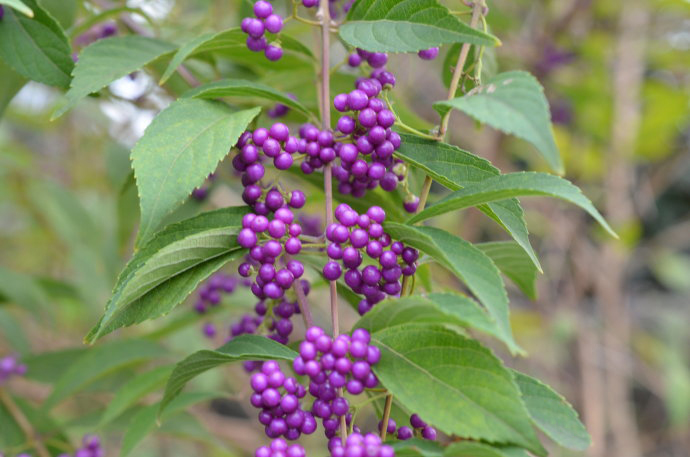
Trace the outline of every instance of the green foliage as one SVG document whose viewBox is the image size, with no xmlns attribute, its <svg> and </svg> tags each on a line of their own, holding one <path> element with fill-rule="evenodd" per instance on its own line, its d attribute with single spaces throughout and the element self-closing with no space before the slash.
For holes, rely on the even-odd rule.
<svg viewBox="0 0 690 457">
<path fill-rule="evenodd" d="M 103 427 L 124 412 L 142 398 L 159 388 L 163 386 L 173 370 L 174 365 L 163 365 L 140 375 L 123 384 L 107 407 L 99 423 L 99 427 Z"/>
<path fill-rule="evenodd" d="M 549 106 L 541 86 L 537 80 L 527 72 L 513 71 L 500 74 L 488 80 L 481 86 L 474 88 L 464 96 L 435 103 L 434 108 L 442 114 L 453 108 L 464 112 L 481 122 L 529 141 L 539 150 L 553 170 L 560 174 L 564 172 L 563 166 L 553 136 L 551 125 Z"/>
<path fill-rule="evenodd" d="M 44 408 L 49 409 L 70 396 L 102 377 L 115 371 L 140 362 L 164 356 L 166 352 L 160 345 L 144 340 L 128 340 L 124 339 L 107 343 L 94 348 L 80 356 L 65 370 L 55 381 L 54 389 L 44 403 Z"/>
<path fill-rule="evenodd" d="M 386 300 L 377 305 L 357 322 L 355 327 L 368 329 L 371 333 L 410 323 L 422 323 L 457 326 L 469 328 L 481 331 L 503 341 L 509 348 L 515 343 L 504 339 L 497 325 L 482 307 L 472 299 L 466 296 L 455 293 L 433 293 L 426 296 L 410 296 Z"/>
<path fill-rule="evenodd" d="M 308 109 L 301 103 L 291 98 L 284 93 L 276 90 L 269 86 L 251 81 L 243 80 L 223 80 L 202 85 L 191 90 L 183 95 L 185 97 L 191 97 L 205 99 L 213 99 L 223 97 L 252 97 L 261 98 L 283 104 L 294 109 L 307 116 L 311 115 Z"/>
<path fill-rule="evenodd" d="M 387 52 L 414 52 L 445 44 L 463 42 L 492 46 L 499 44 L 498 39 L 469 27 L 460 21 L 435 0 L 360 0 L 354 4 L 348 16 L 348 21 L 340 27 L 340 37 L 352 46 L 370 51 Z"/>
<path fill-rule="evenodd" d="M 452 145 L 423 139 L 410 135 L 400 135 L 403 139 L 401 147 L 396 153 L 403 160 L 423 170 L 437 182 L 452 190 L 457 190 L 499 175 L 500 171 L 488 161 Z M 517 199 L 506 199 L 476 206 L 477 208 L 493 219 L 511 235 L 530 257 L 537 268 L 541 271 L 541 267 L 529 240 L 528 231 L 524 217 L 524 212 Z"/>
<path fill-rule="evenodd" d="M 372 337 L 372 342 L 382 350 L 381 360 L 373 369 L 384 386 L 407 408 L 417 412 L 423 420 L 446 432 L 466 438 L 479 439 L 494 443 L 512 444 L 524 447 L 541 456 L 546 454 L 529 423 L 529 417 L 511 373 L 493 354 L 478 343 L 438 326 L 423 324 L 408 324 L 376 332 Z M 463 417 L 462 421 L 456 420 L 459 415 Z"/>
<path fill-rule="evenodd" d="M 164 395 L 159 408 L 159 414 L 163 413 L 172 401 L 179 395 L 183 388 L 190 380 L 208 370 L 227 363 L 239 361 L 254 360 L 292 360 L 298 356 L 296 352 L 281 344 L 267 338 L 256 335 L 240 335 L 216 350 L 204 350 L 196 352 L 178 363 L 167 382 Z"/>
<path fill-rule="evenodd" d="M 20 0 L 0 0 L 0 5 L 6 5 L 13 8 L 18 11 L 27 16 L 31 18 L 34 16 L 32 9 L 30 8 Z"/>
<path fill-rule="evenodd" d="M 407 222 L 414 223 L 448 212 L 499 200 L 521 196 L 547 196 L 559 198 L 579 206 L 586 211 L 606 230 L 613 236 L 617 236 L 601 215 L 592 204 L 582 193 L 580 189 L 565 179 L 550 174 L 535 172 L 517 172 L 493 177 L 476 184 L 454 192 L 429 206 L 419 213 L 411 217 Z"/>
<path fill-rule="evenodd" d="M 532 299 L 537 299 L 536 282 L 538 272 L 531 260 L 520 246 L 513 242 L 489 242 L 485 243 L 478 243 L 476 246 L 492 259 L 501 272 L 513 281 L 525 295 Z"/>
<path fill-rule="evenodd" d="M 242 212 L 235 208 L 227 208 L 183 221 L 165 228 L 142 247 L 121 273 L 102 318 L 86 337 L 87 342 L 92 342 L 115 329 L 166 314 L 191 293 L 201 281 L 230 261 L 244 253 L 236 244 L 235 236 L 239 230 Z"/>
<path fill-rule="evenodd" d="M 387 223 L 384 227 L 392 237 L 427 254 L 462 280 L 470 290 L 486 308 L 499 330 L 502 339 L 507 342 L 513 353 L 520 353 L 520 349 L 514 341 L 509 321 L 508 297 L 498 269 L 489 257 L 472 244 L 438 228 L 430 227 L 419 227 L 395 223 Z"/>
<path fill-rule="evenodd" d="M 172 417 L 187 408 L 197 403 L 203 402 L 219 396 L 219 394 L 210 392 L 199 392 L 183 394 L 176 398 L 169 406 L 165 413 L 161 416 L 158 415 L 158 404 L 150 405 L 139 410 L 132 418 L 128 426 L 122 439 L 122 445 L 120 451 L 120 457 L 125 457 L 130 454 L 145 437 L 155 429 L 157 423 Z M 186 416 L 187 420 L 191 420 L 189 416 Z"/>
<path fill-rule="evenodd" d="M 71 49 L 64 32 L 59 24 L 51 15 L 32 0 L 25 0 L 33 13 L 33 17 L 27 17 L 26 12 L 18 14 L 14 9 L 6 8 L 4 17 L 0 23 L 0 57 L 15 71 L 25 77 L 46 84 L 66 88 L 70 82 L 70 74 L 74 66 L 71 56 Z M 15 2 L 14 7 L 18 6 L 20 2 Z"/>
<path fill-rule="evenodd" d="M 147 240 L 169 214 L 186 200 L 193 189 L 201 186 L 208 175 L 212 173 L 260 110 L 256 108 L 242 111 L 235 111 L 217 102 L 191 98 L 178 100 L 172 104 L 153 121 L 132 151 L 132 162 L 139 192 L 141 212 L 141 223 L 138 236 L 138 245 Z"/>
<path fill-rule="evenodd" d="M 84 49 L 79 55 L 79 59 L 72 74 L 72 78 L 66 97 L 65 103 L 56 110 L 53 120 L 72 108 L 83 98 L 100 90 L 112 82 L 133 72 L 148 64 L 163 55 L 171 52 L 175 49 L 174 45 L 158 40 L 140 36 L 122 36 L 109 38 L 97 41 Z"/>
<path fill-rule="evenodd" d="M 523 399 L 534 424 L 538 427 L 548 436 L 563 447 L 580 451 L 587 449 L 591 444 L 591 439 L 584 426 L 579 420 L 577 414 L 567 401 L 548 386 L 538 380 L 521 373 L 514 371 L 515 380 L 520 390 Z"/>
</svg>

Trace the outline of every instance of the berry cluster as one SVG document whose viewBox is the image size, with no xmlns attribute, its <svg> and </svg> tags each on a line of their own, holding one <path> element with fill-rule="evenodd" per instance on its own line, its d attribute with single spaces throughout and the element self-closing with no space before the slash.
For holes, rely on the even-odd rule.
<svg viewBox="0 0 690 457">
<path fill-rule="evenodd" d="M 301 169 L 304 174 L 310 174 L 335 160 L 337 155 L 336 148 L 341 145 L 335 143 L 335 138 L 332 132 L 328 130 L 320 130 L 315 126 L 311 124 L 305 124 L 300 127 L 299 132 L 298 152 L 306 158 L 300 165 Z"/>
<path fill-rule="evenodd" d="M 342 266 L 347 269 L 344 275 L 345 282 L 354 292 L 366 296 L 358 305 L 359 314 L 363 315 L 387 296 L 397 296 L 401 291 L 401 277 L 413 275 L 416 271 L 416 261 L 419 255 L 417 250 L 409 247 L 398 241 L 393 242 L 390 236 L 384 232 L 382 224 L 385 220 L 385 211 L 377 206 L 370 207 L 365 214 L 360 215 L 346 204 L 341 204 L 336 208 L 335 216 L 338 222 L 327 227 L 326 236 L 330 242 L 326 251 L 330 259 L 323 268 L 323 275 L 328 280 L 338 280 L 343 273 Z M 378 260 L 380 266 L 368 265 L 359 270 L 363 260 L 362 251 L 372 259 Z"/>
<path fill-rule="evenodd" d="M 348 65 L 352 67 L 358 67 L 365 61 L 373 68 L 384 68 L 388 60 L 388 57 L 386 53 L 371 52 L 358 48 L 348 56 Z"/>
<path fill-rule="evenodd" d="M 333 175 L 339 182 L 338 191 L 343 194 L 351 194 L 356 197 L 363 197 L 369 189 L 373 189 L 379 186 L 384 190 L 389 192 L 396 189 L 400 181 L 404 181 L 406 176 L 406 168 L 401 160 L 394 158 L 394 152 L 401 147 L 401 138 L 399 134 L 391 130 L 396 120 L 394 113 L 386 108 L 386 102 L 378 97 L 384 88 L 395 84 L 395 78 L 389 71 L 379 68 L 372 73 L 372 77 L 359 79 L 356 84 L 356 89 L 346 94 L 339 94 L 334 97 L 334 106 L 337 111 L 344 113 L 337 121 L 337 131 L 342 135 L 336 149 L 340 162 L 333 170 Z M 406 181 L 403 185 L 407 189 Z"/>
<path fill-rule="evenodd" d="M 435 440 L 437 435 L 436 429 L 428 425 L 416 414 L 412 414 L 410 421 L 412 428 L 406 426 L 402 426 L 398 428 L 396 422 L 391 418 L 388 423 L 387 429 L 387 433 L 391 435 L 395 434 L 397 429 L 397 438 L 400 440 L 407 440 L 413 438 L 416 434 L 427 440 Z M 378 426 L 381 431 L 382 422 L 379 422 Z"/>
<path fill-rule="evenodd" d="M 254 5 L 253 10 L 255 18 L 248 17 L 243 19 L 241 23 L 241 30 L 248 35 L 246 43 L 248 49 L 254 52 L 259 52 L 263 51 L 266 58 L 271 61 L 276 61 L 281 59 L 283 55 L 283 49 L 278 45 L 273 43 L 269 44 L 265 34 L 267 32 L 274 34 L 279 34 L 283 27 L 283 21 L 282 17 L 274 13 L 272 5 L 267 0 L 257 0 Z"/>
<path fill-rule="evenodd" d="M 304 449 L 301 445 L 297 444 L 288 445 L 286 441 L 280 438 L 276 438 L 269 446 L 263 446 L 258 448 L 255 452 L 255 457 L 306 457 L 306 453 Z"/>
<path fill-rule="evenodd" d="M 433 60 L 438 56 L 439 52 L 439 48 L 437 47 L 433 47 L 428 49 L 419 51 L 418 54 L 419 57 L 424 60 Z"/>
<path fill-rule="evenodd" d="M 285 376 L 277 362 L 273 361 L 266 361 L 261 367 L 261 371 L 252 375 L 250 383 L 254 392 L 250 398 L 251 405 L 261 410 L 258 416 L 259 422 L 265 426 L 265 432 L 268 437 L 273 438 L 284 437 L 289 440 L 296 440 L 303 434 L 311 434 L 316 430 L 317 424 L 312 414 L 302 409 L 299 400 L 305 396 L 307 392 L 304 386 L 298 383 L 294 378 Z"/>
<path fill-rule="evenodd" d="M 372 433 L 364 435 L 357 433 L 352 433 L 347 438 L 344 446 L 340 438 L 329 440 L 328 447 L 332 457 L 394 457 L 395 453 L 393 447 L 383 444 L 380 437 Z"/>
<path fill-rule="evenodd" d="M 101 442 L 99 437 L 95 435 L 85 435 L 82 441 L 82 446 L 78 449 L 76 451 L 73 456 L 69 454 L 65 453 L 58 455 L 58 457 L 103 457 L 105 455 L 105 451 L 101 446 Z M 21 457 L 23 454 L 17 457 Z M 28 454 L 25 455 L 29 457 Z"/>
<path fill-rule="evenodd" d="M 216 306 L 221 303 L 223 293 L 232 294 L 240 282 L 236 277 L 222 273 L 215 273 L 199 290 L 198 297 L 194 305 L 195 311 L 200 314 L 205 314 L 211 308 Z"/>
<path fill-rule="evenodd" d="M 19 363 L 18 358 L 13 355 L 9 355 L 0 359 L 0 385 L 6 381 L 11 377 L 16 375 L 18 376 L 22 376 L 26 373 L 27 369 L 26 365 Z"/>
<path fill-rule="evenodd" d="M 341 334 L 334 339 L 326 335 L 320 327 L 310 327 L 305 334 L 306 339 L 299 346 L 299 355 L 293 362 L 293 367 L 296 373 L 310 377 L 309 393 L 316 398 L 312 406 L 314 416 L 321 418 L 327 438 L 335 436 L 339 423 L 339 418 L 348 414 L 349 406 L 348 400 L 338 394 L 338 389 L 344 388 L 352 395 L 361 394 L 365 388 L 375 388 L 378 384 L 378 380 L 370 368 L 380 360 L 380 351 L 376 346 L 370 345 L 370 335 L 365 329 L 356 329 L 351 336 Z"/>
</svg>

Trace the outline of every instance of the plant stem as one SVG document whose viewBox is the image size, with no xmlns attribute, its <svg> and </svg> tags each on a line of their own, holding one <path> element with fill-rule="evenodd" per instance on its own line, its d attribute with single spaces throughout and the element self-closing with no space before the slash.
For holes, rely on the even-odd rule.
<svg viewBox="0 0 690 457">
<path fill-rule="evenodd" d="M 51 457 L 51 456 L 44 444 L 37 438 L 37 434 L 33 427 L 19 407 L 16 404 L 10 395 L 4 390 L 0 388 L 0 402 L 4 404 L 9 413 L 14 419 L 25 435 L 30 446 L 34 447 L 39 457 Z"/>
<path fill-rule="evenodd" d="M 386 397 L 386 403 L 385 403 L 383 419 L 382 418 L 381 432 L 380 436 L 382 441 L 385 441 L 387 432 L 388 424 L 390 417 L 391 409 L 392 407 L 393 395 L 389 393 Z"/>
<path fill-rule="evenodd" d="M 307 329 L 313 326 L 313 320 L 309 305 L 306 298 L 304 294 L 304 290 L 302 286 L 301 281 L 297 280 L 293 282 L 293 289 L 295 292 L 297 299 L 299 308 L 303 318 L 305 326 Z"/>
<path fill-rule="evenodd" d="M 459 54 L 458 60 L 453 72 L 453 77 L 450 85 L 447 99 L 450 100 L 454 98 L 457 91 L 460 79 L 463 73 L 464 68 L 469 52 L 471 45 L 470 43 L 464 43 Z M 482 14 L 482 11 L 485 5 L 484 0 L 476 0 L 473 7 L 472 16 L 470 23 L 470 28 L 476 28 Z M 438 140 L 442 141 L 445 137 L 449 122 L 450 115 L 452 110 L 448 110 L 448 112 L 443 116 L 438 136 Z M 418 205 L 422 209 L 422 204 Z"/>
<path fill-rule="evenodd" d="M 420 197 L 420 201 L 418 207 L 418 212 L 422 211 L 425 207 L 433 180 L 429 174 L 425 178 L 422 189 Z"/>
<path fill-rule="evenodd" d="M 330 19 L 329 0 L 320 0 L 320 5 L 319 18 L 321 22 L 321 48 L 322 52 L 321 59 L 321 77 L 322 81 L 321 98 L 322 129 L 327 131 L 331 129 L 330 108 Z M 324 175 L 324 186 L 326 202 L 326 226 L 328 227 L 333 221 L 333 201 L 332 178 L 332 164 L 326 164 Z M 337 289 L 335 280 L 329 282 L 333 335 L 334 339 L 339 333 L 339 319 Z M 342 416 L 340 422 L 340 430 L 342 442 L 344 446 L 347 436 L 347 429 L 345 416 Z M 342 389 L 340 389 L 338 394 L 342 397 Z"/>
</svg>

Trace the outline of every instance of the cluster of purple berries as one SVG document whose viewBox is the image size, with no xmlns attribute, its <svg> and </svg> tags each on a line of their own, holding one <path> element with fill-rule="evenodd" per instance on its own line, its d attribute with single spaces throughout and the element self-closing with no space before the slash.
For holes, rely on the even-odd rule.
<svg viewBox="0 0 690 457">
<path fill-rule="evenodd" d="M 334 106 L 337 111 L 344 113 L 338 120 L 336 128 L 346 142 L 338 143 L 336 150 L 341 163 L 333 169 L 333 175 L 339 182 L 338 191 L 343 194 L 350 194 L 359 198 L 364 196 L 369 189 L 374 189 L 379 186 L 384 190 L 390 192 L 396 189 L 400 181 L 404 181 L 406 177 L 406 168 L 401 160 L 394 157 L 394 152 L 401 147 L 401 136 L 391 129 L 396 121 L 395 114 L 386 107 L 386 102 L 379 97 L 384 87 L 395 85 L 395 77 L 389 72 L 381 68 L 374 70 L 371 78 L 360 78 L 356 84 L 356 89 L 346 94 L 339 94 L 334 97 Z M 404 201 L 413 201 L 417 197 L 411 196 Z M 408 211 L 413 208 L 406 205 Z"/>
<path fill-rule="evenodd" d="M 337 5 L 339 0 L 329 0 L 329 6 L 330 14 L 331 18 L 335 18 L 339 16 L 340 12 Z M 302 0 L 302 5 L 307 8 L 310 8 L 319 6 L 320 0 Z M 347 13 L 355 2 L 355 0 L 345 0 L 342 5 L 342 12 Z"/>
<path fill-rule="evenodd" d="M 285 207 L 281 207 L 276 212 L 273 219 L 269 221 L 265 216 L 250 213 L 243 218 L 243 227 L 238 236 L 238 243 L 249 250 L 248 261 L 241 264 L 237 269 L 242 277 L 249 277 L 256 270 L 255 282 L 250 286 L 253 293 L 258 299 L 281 299 L 284 294 L 304 272 L 304 266 L 300 261 L 293 259 L 288 260 L 284 257 L 299 254 L 302 248 L 301 240 L 297 237 L 302 233 L 299 224 L 293 222 L 294 218 L 292 211 Z M 271 196 L 271 192 L 275 192 L 282 201 L 282 195 L 276 190 L 271 190 L 267 197 L 267 201 Z"/>
<path fill-rule="evenodd" d="M 265 432 L 268 437 L 273 438 L 283 437 L 289 440 L 296 440 L 303 434 L 311 434 L 316 430 L 317 424 L 313 414 L 302 409 L 300 399 L 304 398 L 307 392 L 304 386 L 291 377 L 286 377 L 276 361 L 266 361 L 261 367 L 261 371 L 253 374 L 250 381 L 253 393 L 250 398 L 251 405 L 261 410 L 258 416 L 259 422 L 265 426 Z"/>
<path fill-rule="evenodd" d="M 360 48 L 356 48 L 355 52 L 351 53 L 348 58 L 348 65 L 352 67 L 359 67 L 363 62 L 367 62 L 372 68 L 383 68 L 387 64 L 388 56 L 386 53 L 372 52 L 367 51 Z"/>
<path fill-rule="evenodd" d="M 274 34 L 279 34 L 283 27 L 283 21 L 282 17 L 274 13 L 272 5 L 267 0 L 259 0 L 254 3 L 253 11 L 255 17 L 248 17 L 243 19 L 241 23 L 241 30 L 248 35 L 246 43 L 248 49 L 254 52 L 259 52 L 263 51 L 266 58 L 270 61 L 276 61 L 281 59 L 283 55 L 283 51 L 281 47 L 273 43 L 269 44 L 265 34 L 267 32 Z"/>
<path fill-rule="evenodd" d="M 258 448 L 255 452 L 255 457 L 306 457 L 306 453 L 304 449 L 301 445 L 297 444 L 288 445 L 286 441 L 280 438 L 276 438 L 269 446 L 263 446 Z"/>
<path fill-rule="evenodd" d="M 398 428 L 395 422 L 392 418 L 388 421 L 387 433 L 392 435 L 397 432 L 397 438 L 400 440 L 407 440 L 413 438 L 416 434 L 427 440 L 435 440 L 437 435 L 436 429 L 427 424 L 416 414 L 412 414 L 410 421 L 411 428 L 407 426 L 402 426 Z M 379 421 L 379 430 L 383 424 Z"/>
<path fill-rule="evenodd" d="M 0 385 L 6 381 L 13 376 L 22 376 L 26 374 L 27 368 L 25 364 L 20 363 L 17 357 L 13 355 L 9 355 L 0 359 Z"/>
<path fill-rule="evenodd" d="M 328 447 L 332 457 L 395 457 L 395 452 L 392 446 L 383 444 L 380 437 L 372 433 L 364 435 L 360 433 L 353 433 L 348 436 L 344 446 L 340 438 L 334 438 L 329 440 Z"/>
<path fill-rule="evenodd" d="M 339 279 L 343 273 L 343 266 L 348 270 L 344 273 L 344 281 L 354 292 L 366 296 L 358 305 L 358 311 L 362 315 L 371 310 L 373 306 L 388 296 L 397 296 L 401 291 L 401 277 L 413 275 L 416 271 L 416 261 L 419 256 L 418 251 L 398 241 L 393 242 L 382 226 L 386 216 L 384 210 L 377 206 L 370 207 L 365 214 L 360 215 L 346 204 L 339 204 L 335 212 L 336 222 L 327 227 L 326 236 L 330 242 L 326 251 L 330 259 L 323 268 L 323 274 L 326 279 L 331 281 Z M 372 259 L 378 260 L 379 265 L 368 265 L 360 269 L 363 262 L 363 252 Z"/>
<path fill-rule="evenodd" d="M 338 389 L 343 388 L 352 395 L 359 395 L 367 388 L 375 388 L 378 384 L 378 379 L 372 371 L 372 366 L 379 362 L 381 354 L 377 347 L 369 344 L 371 339 L 369 332 L 363 329 L 356 329 L 351 336 L 343 334 L 331 339 L 320 327 L 310 327 L 307 331 L 305 337 L 299 348 L 299 355 L 293 362 L 294 371 L 298 374 L 308 376 L 310 380 L 309 393 L 316 398 L 312 406 L 313 415 L 322 419 L 327 438 L 335 437 L 341 416 L 347 416 L 350 408 L 347 399 L 339 395 Z"/>
<path fill-rule="evenodd" d="M 216 273 L 202 286 L 199 288 L 197 300 L 194 305 L 195 311 L 200 314 L 205 314 L 211 308 L 220 304 L 223 293 L 230 294 L 234 292 L 239 284 L 242 284 L 237 277 L 221 273 Z"/>
</svg>

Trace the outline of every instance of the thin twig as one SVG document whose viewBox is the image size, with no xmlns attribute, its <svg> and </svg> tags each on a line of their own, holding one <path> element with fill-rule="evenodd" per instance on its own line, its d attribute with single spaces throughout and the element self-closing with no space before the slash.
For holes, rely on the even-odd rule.
<svg viewBox="0 0 690 457">
<path fill-rule="evenodd" d="M 460 79 L 463 73 L 465 64 L 468 56 L 471 45 L 470 43 L 464 43 L 461 49 L 456 66 L 453 72 L 453 77 L 450 84 L 447 99 L 450 100 L 454 98 L 457 91 Z M 478 0 L 474 3 L 470 25 L 471 28 L 476 28 L 483 11 L 485 4 L 484 0 Z M 449 120 L 452 110 L 448 110 L 442 119 L 439 131 L 438 138 L 441 142 L 445 138 L 446 132 L 448 128 Z"/>
<path fill-rule="evenodd" d="M 296 295 L 299 308 L 303 318 L 306 330 L 314 325 L 312 316 L 308 302 L 304 293 L 304 290 L 302 286 L 301 281 L 297 280 L 293 282 L 293 289 Z"/>
<path fill-rule="evenodd" d="M 380 436 L 382 441 L 385 441 L 387 432 L 388 424 L 390 417 L 391 410 L 392 406 L 393 396 L 394 395 L 390 394 L 386 396 L 386 401 L 384 409 L 384 414 L 382 420 Z"/>
<path fill-rule="evenodd" d="M 0 389 L 0 402 L 4 404 L 9 413 L 13 418 L 27 438 L 29 445 L 35 448 L 39 457 L 51 457 L 51 455 L 48 451 L 43 442 L 38 439 L 38 435 L 29 421 L 24 414 L 11 397 L 5 390 Z"/>
</svg>

